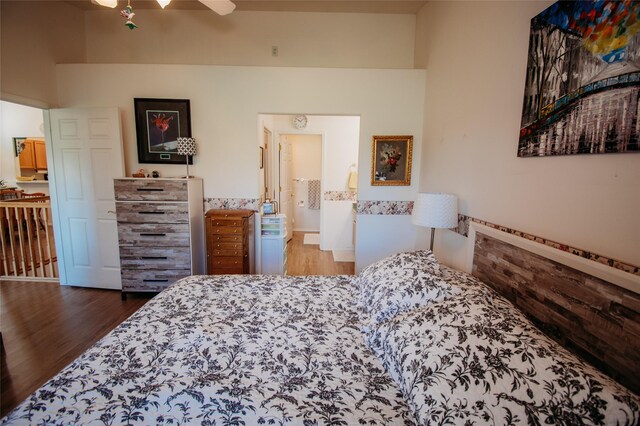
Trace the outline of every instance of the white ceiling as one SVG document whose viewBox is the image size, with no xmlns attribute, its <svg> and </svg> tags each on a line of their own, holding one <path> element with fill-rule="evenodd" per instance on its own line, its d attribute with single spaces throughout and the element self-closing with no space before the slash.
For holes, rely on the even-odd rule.
<svg viewBox="0 0 640 426">
<path fill-rule="evenodd" d="M 416 14 L 424 5 L 428 1 L 422 0 L 282 0 L 278 1 L 262 0 L 233 0 L 238 11 L 283 11 L 306 12 L 332 12 L 355 13 L 379 13 L 402 14 Z M 209 10 L 197 0 L 172 0 L 165 10 L 178 9 Z M 133 9 L 160 9 L 158 3 L 154 0 L 130 0 Z M 64 1 L 84 10 L 97 10 L 106 8 L 93 4 L 88 0 L 66 0 Z M 119 6 L 125 7 L 128 0 L 118 0 Z"/>
</svg>

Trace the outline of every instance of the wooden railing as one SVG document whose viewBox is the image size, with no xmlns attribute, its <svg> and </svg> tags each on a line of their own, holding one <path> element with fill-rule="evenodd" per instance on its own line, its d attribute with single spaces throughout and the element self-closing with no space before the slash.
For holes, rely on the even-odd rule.
<svg viewBox="0 0 640 426">
<path fill-rule="evenodd" d="M 0 241 L 1 245 L 0 274 L 0 279 L 57 280 L 59 276 L 52 224 L 50 198 L 46 197 L 23 198 L 0 201 Z"/>
</svg>

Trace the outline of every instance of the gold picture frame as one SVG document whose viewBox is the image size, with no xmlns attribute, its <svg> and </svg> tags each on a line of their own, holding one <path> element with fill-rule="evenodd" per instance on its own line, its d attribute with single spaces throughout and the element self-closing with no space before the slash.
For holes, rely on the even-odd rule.
<svg viewBox="0 0 640 426">
<path fill-rule="evenodd" d="M 371 186 L 409 186 L 411 182 L 412 149 L 413 141 L 413 136 L 404 135 L 402 136 L 373 136 L 372 141 L 372 158 L 371 181 Z"/>
</svg>

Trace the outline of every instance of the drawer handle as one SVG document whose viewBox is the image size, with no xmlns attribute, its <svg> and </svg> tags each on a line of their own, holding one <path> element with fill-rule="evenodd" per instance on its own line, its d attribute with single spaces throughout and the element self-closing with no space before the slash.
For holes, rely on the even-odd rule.
<svg viewBox="0 0 640 426">
<path fill-rule="evenodd" d="M 166 233 L 140 233 L 140 236 L 166 236 Z"/>
<path fill-rule="evenodd" d="M 141 259 L 146 260 L 166 260 L 169 258 L 166 256 L 141 256 Z"/>
<path fill-rule="evenodd" d="M 165 214 L 165 212 L 159 211 L 141 211 L 137 213 L 139 214 L 154 215 L 161 215 Z"/>
<path fill-rule="evenodd" d="M 166 279 L 143 279 L 143 282 L 167 282 L 170 280 Z"/>
<path fill-rule="evenodd" d="M 165 190 L 162 188 L 138 188 L 135 190 L 142 192 L 162 192 Z"/>
</svg>

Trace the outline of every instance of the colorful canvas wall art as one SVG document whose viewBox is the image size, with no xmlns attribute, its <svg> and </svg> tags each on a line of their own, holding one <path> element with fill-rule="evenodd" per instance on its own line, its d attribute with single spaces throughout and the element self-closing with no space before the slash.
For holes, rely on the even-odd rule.
<svg viewBox="0 0 640 426">
<path fill-rule="evenodd" d="M 640 1 L 558 1 L 531 20 L 528 60 L 521 126 L 518 149 L 518 157 L 607 153 L 640 152 Z"/>
</svg>

